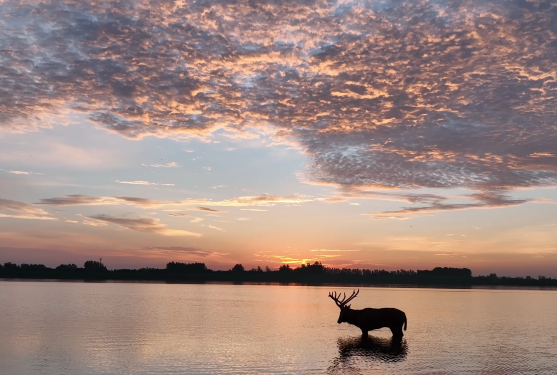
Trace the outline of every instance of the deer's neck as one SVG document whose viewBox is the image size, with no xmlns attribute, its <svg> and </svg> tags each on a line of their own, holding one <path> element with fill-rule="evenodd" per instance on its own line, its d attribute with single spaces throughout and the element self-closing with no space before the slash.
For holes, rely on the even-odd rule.
<svg viewBox="0 0 557 375">
<path fill-rule="evenodd" d="M 359 320 L 362 310 L 353 309 L 349 309 L 351 310 L 346 311 L 345 320 L 347 323 L 355 325 L 359 322 Z"/>
</svg>

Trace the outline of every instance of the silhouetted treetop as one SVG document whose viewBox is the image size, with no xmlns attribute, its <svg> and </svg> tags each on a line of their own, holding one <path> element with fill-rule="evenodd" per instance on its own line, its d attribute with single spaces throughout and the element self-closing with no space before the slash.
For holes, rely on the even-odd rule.
<svg viewBox="0 0 557 375">
<path fill-rule="evenodd" d="M 169 262 L 166 266 L 166 271 L 173 273 L 204 273 L 209 271 L 204 263 L 187 263 L 173 262 Z"/>
<path fill-rule="evenodd" d="M 84 263 L 84 269 L 87 271 L 92 271 L 96 272 L 101 271 L 107 271 L 107 268 L 102 263 L 98 261 L 89 260 Z"/>
<path fill-rule="evenodd" d="M 6 262 L 5 264 L 4 262 L 4 268 L 7 270 L 15 270 L 19 269 L 19 266 L 16 264 L 10 262 Z"/>
<path fill-rule="evenodd" d="M 459 268 L 441 267 L 437 267 L 432 270 L 418 270 L 418 275 L 431 276 L 440 276 L 457 277 L 461 277 L 468 278 L 472 277 L 472 273 L 470 269 L 466 268 Z"/>
<path fill-rule="evenodd" d="M 28 264 L 23 263 L 19 266 L 23 270 L 46 270 L 48 269 L 45 265 L 41 264 Z"/>
<path fill-rule="evenodd" d="M 57 267 L 56 268 L 57 271 L 77 271 L 78 269 L 77 265 L 73 264 L 62 264 Z"/>
<path fill-rule="evenodd" d="M 232 269 L 233 272 L 244 272 L 244 267 L 240 264 L 236 264 Z"/>
<path fill-rule="evenodd" d="M 303 264 L 298 268 L 294 270 L 296 272 L 312 274 L 321 274 L 325 273 L 326 269 L 321 263 L 316 261 L 314 264 L 307 263 L 306 265 Z"/>
<path fill-rule="evenodd" d="M 286 273 L 288 272 L 292 272 L 293 270 L 290 266 L 289 264 L 285 264 L 281 266 L 280 266 L 278 270 L 280 272 Z"/>
</svg>

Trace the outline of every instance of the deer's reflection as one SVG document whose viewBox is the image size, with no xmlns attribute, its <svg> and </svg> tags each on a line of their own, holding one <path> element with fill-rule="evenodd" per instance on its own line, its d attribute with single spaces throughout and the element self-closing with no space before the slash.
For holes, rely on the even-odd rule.
<svg viewBox="0 0 557 375">
<path fill-rule="evenodd" d="M 367 338 L 358 337 L 352 338 L 340 338 L 338 341 L 339 356 L 333 360 L 333 364 L 329 368 L 329 373 L 360 373 L 363 369 L 371 367 L 375 364 L 389 362 L 387 363 L 399 362 L 406 359 L 408 348 L 407 343 L 405 339 L 389 338 L 380 338 L 371 336 Z"/>
</svg>

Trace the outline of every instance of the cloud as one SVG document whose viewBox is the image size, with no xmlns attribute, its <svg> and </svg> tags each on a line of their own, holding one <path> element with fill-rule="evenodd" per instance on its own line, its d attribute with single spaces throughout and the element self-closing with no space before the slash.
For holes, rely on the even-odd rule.
<svg viewBox="0 0 557 375">
<path fill-rule="evenodd" d="M 453 256 L 463 257 L 467 257 L 464 254 L 455 252 L 448 252 L 444 253 L 436 253 L 435 256 L 448 256 L 455 257 Z"/>
<path fill-rule="evenodd" d="M 316 261 L 322 261 L 333 258 L 339 257 L 341 255 L 333 254 L 319 254 L 314 257 L 308 258 L 298 257 L 290 255 L 275 255 L 268 251 L 261 251 L 254 254 L 258 259 L 255 260 L 261 261 L 265 261 L 273 263 L 286 264 L 303 264 L 312 263 Z"/>
<path fill-rule="evenodd" d="M 168 186 L 175 186 L 175 184 L 161 183 L 157 183 L 145 181 L 124 181 L 116 180 L 115 182 L 122 184 L 142 185 L 149 185 Z"/>
<path fill-rule="evenodd" d="M 196 208 L 192 208 L 192 210 L 205 211 L 205 212 L 220 213 L 226 213 L 227 211 L 222 210 L 218 210 L 205 207 L 194 207 Z"/>
<path fill-rule="evenodd" d="M 208 227 L 212 229 L 214 229 L 220 231 L 226 231 L 223 229 L 215 226 L 209 225 Z"/>
<path fill-rule="evenodd" d="M 109 200 L 112 199 L 119 203 L 124 202 L 128 204 L 132 204 L 137 205 L 144 207 L 156 207 L 161 205 L 161 202 L 159 201 L 144 198 L 130 197 L 108 197 Z"/>
<path fill-rule="evenodd" d="M 498 189 L 488 190 L 481 190 L 475 193 L 469 194 L 448 196 L 444 195 L 428 193 L 418 193 L 395 191 L 396 192 L 388 191 L 369 190 L 364 188 L 351 186 L 345 186 L 338 190 L 344 196 L 340 199 L 373 199 L 397 201 L 402 201 L 414 204 L 423 204 L 423 206 L 411 207 L 404 207 L 400 210 L 368 213 L 362 215 L 372 215 L 378 218 L 387 219 L 408 219 L 409 214 L 429 213 L 476 208 L 499 208 L 531 202 L 535 203 L 539 199 L 514 199 L 507 194 L 506 191 Z M 463 200 L 472 201 L 465 203 L 453 202 L 456 200 Z M 352 205 L 361 205 L 358 203 L 349 203 Z M 325 201 L 337 198 L 326 198 Z"/>
<path fill-rule="evenodd" d="M 110 223 L 116 224 L 123 228 L 136 231 L 160 234 L 170 236 L 191 236 L 200 237 L 202 234 L 179 230 L 169 229 L 159 223 L 159 219 L 153 218 L 143 218 L 135 219 L 115 217 L 109 215 L 101 214 L 99 215 L 85 216 L 88 218 L 97 222 Z"/>
<path fill-rule="evenodd" d="M 229 200 L 212 202 L 212 204 L 222 206 L 273 206 L 279 203 L 286 204 L 295 204 L 316 201 L 319 199 L 310 196 L 298 194 L 294 194 L 287 196 L 275 196 L 268 194 L 263 194 L 256 196 L 241 196 Z"/>
<path fill-rule="evenodd" d="M 0 170 L 5 172 L 7 173 L 19 175 L 23 175 L 38 174 L 43 174 L 41 173 L 29 172 L 25 171 L 13 170 L 8 170 L 0 169 Z"/>
<path fill-rule="evenodd" d="M 143 164 L 141 165 L 151 167 L 158 168 L 176 168 L 180 166 L 175 162 L 169 162 L 165 164 L 152 164 L 150 165 Z"/>
<path fill-rule="evenodd" d="M 224 213 L 228 211 L 210 208 L 204 206 L 230 207 L 239 206 L 273 206 L 280 203 L 291 204 L 317 201 L 318 199 L 307 196 L 295 194 L 288 196 L 275 196 L 264 194 L 257 196 L 241 196 L 227 200 L 217 201 L 213 201 L 209 199 L 187 199 L 179 201 L 162 201 L 133 197 L 121 197 L 117 196 L 107 197 L 98 197 L 77 194 L 59 197 L 42 199 L 37 204 L 45 205 L 64 206 L 99 205 L 114 205 L 131 204 L 143 207 L 189 207 L 189 209 L 216 213 Z M 262 209 L 248 209 L 252 211 L 267 211 Z"/>
<path fill-rule="evenodd" d="M 181 217 L 191 217 L 190 215 L 182 213 L 171 213 L 167 215 L 170 215 L 168 216 Z"/>
<path fill-rule="evenodd" d="M 28 219 L 29 220 L 38 220 L 57 221 L 58 219 L 53 217 L 45 216 L 49 213 L 31 204 L 26 203 L 22 202 L 4 199 L 0 199 L 0 210 L 7 211 L 11 213 L 0 213 L 0 218 Z"/>
<path fill-rule="evenodd" d="M 0 199 L 0 210 L 6 210 L 18 213 L 31 214 L 46 215 L 47 212 L 31 204 L 26 203 L 22 202 L 4 199 Z"/>
<path fill-rule="evenodd" d="M 20 171 L 9 171 L 9 173 L 14 174 L 22 175 L 26 175 L 30 174 L 30 172 Z"/>
<path fill-rule="evenodd" d="M 0 218 L 8 218 L 25 219 L 40 220 L 44 220 L 57 221 L 58 219 L 53 217 L 45 216 L 40 216 L 29 214 L 15 214 L 17 215 L 11 214 L 4 214 L 0 213 Z"/>
<path fill-rule="evenodd" d="M 345 202 L 346 200 L 346 198 L 342 197 L 329 197 L 331 198 L 327 198 L 323 199 L 323 202 L 330 203 L 334 203 Z"/>
<path fill-rule="evenodd" d="M 173 202 L 162 202 L 145 198 L 129 197 L 96 197 L 76 194 L 59 197 L 42 199 L 36 205 L 68 206 L 92 206 L 115 205 L 137 205 L 146 208 L 159 207 L 166 204 L 169 205 Z"/>
<path fill-rule="evenodd" d="M 98 227 L 107 226 L 108 224 L 107 222 L 96 220 L 84 220 L 82 223 L 82 224 L 90 226 Z"/>
<path fill-rule="evenodd" d="M 218 227 L 216 227 L 213 225 L 209 225 L 209 228 L 220 231 L 225 232 L 227 232 L 223 229 Z"/>
<path fill-rule="evenodd" d="M 176 246 L 172 247 L 146 247 L 142 250 L 154 251 L 152 250 L 173 253 L 184 253 L 189 255 L 193 255 L 203 257 L 218 256 L 227 255 L 227 253 L 216 252 L 204 250 L 198 248 L 192 247 L 184 247 Z"/>
<path fill-rule="evenodd" d="M 557 114 L 556 21 L 551 2 L 449 0 L 328 2 L 286 0 L 274 3 L 237 0 L 224 3 L 212 0 L 178 3 L 154 0 L 146 3 L 129 0 L 90 2 L 46 0 L 40 3 L 7 0 L 0 3 L 0 12 L 9 16 L 0 26 L 4 41 L 0 64 L 0 126 L 11 131 L 35 130 L 30 124 L 61 111 L 79 111 L 104 129 L 134 140 L 149 135 L 160 137 L 197 137 L 205 141 L 218 131 L 233 138 L 259 137 L 262 129 L 273 129 L 269 136 L 274 143 L 291 143 L 305 154 L 310 162 L 306 180 L 315 183 L 382 189 L 463 188 L 489 194 L 516 189 L 557 184 L 557 134 L 554 123 Z M 99 163 L 95 151 L 82 156 L 65 144 L 51 161 Z"/>
<path fill-rule="evenodd" d="M 342 249 L 314 249 L 309 251 L 314 252 L 356 252 L 361 251 L 359 250 L 361 249 L 340 250 Z"/>
<path fill-rule="evenodd" d="M 494 192 L 481 192 L 479 193 L 471 194 L 464 197 L 474 200 L 474 202 L 468 203 L 443 203 L 448 198 L 440 197 L 436 198 L 429 201 L 427 206 L 409 207 L 405 207 L 399 210 L 362 214 L 365 215 L 371 215 L 377 218 L 387 218 L 404 219 L 406 214 L 431 213 L 433 212 L 458 210 L 474 208 L 499 208 L 521 204 L 530 201 L 527 199 L 513 199 L 506 195 Z"/>
<path fill-rule="evenodd" d="M 58 219 L 54 217 L 48 216 L 48 212 L 34 205 L 27 203 L 5 199 L 0 198 L 0 211 L 7 211 L 10 213 L 0 213 L 0 218 L 18 219 L 37 220 L 46 220 L 57 221 Z"/>
<path fill-rule="evenodd" d="M 105 203 L 107 198 L 101 197 L 95 197 L 83 195 L 74 195 L 69 195 L 60 197 L 43 199 L 36 204 L 59 206 L 71 206 L 94 205 L 100 205 Z"/>
<path fill-rule="evenodd" d="M 424 205 L 413 207 L 404 207 L 399 210 L 381 212 L 363 213 L 378 218 L 400 219 L 408 219 L 407 215 L 443 211 L 477 208 L 499 208 L 516 205 L 528 202 L 536 202 L 536 199 L 515 199 L 500 191 L 480 191 L 476 193 L 451 197 L 435 194 L 388 192 L 360 189 L 351 187 L 342 189 L 345 198 L 341 198 L 342 201 L 355 198 L 362 199 L 384 199 Z M 201 206 L 191 207 L 200 204 L 217 207 L 273 206 L 279 203 L 289 205 L 315 201 L 329 203 L 332 198 L 316 198 L 295 194 L 288 196 L 273 196 L 266 194 L 256 196 L 241 196 L 227 200 L 215 201 L 204 199 L 189 199 L 178 201 L 162 201 L 133 197 L 95 197 L 83 195 L 72 195 L 43 199 L 35 204 L 61 206 L 104 205 L 137 205 L 143 208 L 172 207 L 214 213 L 225 213 L 229 211 Z M 267 211 L 266 209 L 252 208 L 240 208 L 240 210 L 253 211 Z M 450 203 L 455 199 L 472 201 L 465 203 Z M 169 216 L 184 216 L 188 214 L 173 213 Z"/>
<path fill-rule="evenodd" d="M 378 214 L 374 215 L 376 219 L 384 219 L 403 220 L 408 220 L 409 218 L 408 216 L 398 215 L 391 215 L 383 213 L 376 213 Z M 363 214 L 366 215 L 373 215 L 373 213 L 369 213 L 367 214 Z"/>
</svg>

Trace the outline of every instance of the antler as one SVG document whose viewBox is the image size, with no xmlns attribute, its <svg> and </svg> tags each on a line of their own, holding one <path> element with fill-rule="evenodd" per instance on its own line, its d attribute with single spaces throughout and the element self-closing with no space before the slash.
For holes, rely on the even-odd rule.
<svg viewBox="0 0 557 375">
<path fill-rule="evenodd" d="M 343 299 L 339 300 L 341 296 L 340 292 L 337 296 L 336 290 L 333 295 L 330 291 L 329 296 L 329 297 L 334 300 L 337 306 L 342 309 L 343 307 L 357 296 L 359 292 L 359 288 L 358 291 L 353 291 L 352 295 L 351 296 L 347 298 L 345 293 L 343 293 Z"/>
</svg>

